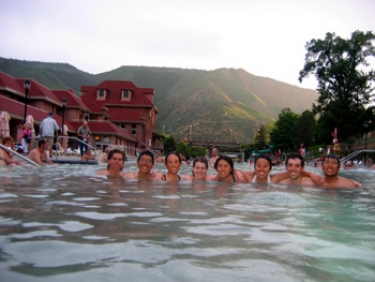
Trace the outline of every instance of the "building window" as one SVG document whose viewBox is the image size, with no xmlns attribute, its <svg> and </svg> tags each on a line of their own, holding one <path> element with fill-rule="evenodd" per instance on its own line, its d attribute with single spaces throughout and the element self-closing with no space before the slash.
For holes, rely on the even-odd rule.
<svg viewBox="0 0 375 282">
<path fill-rule="evenodd" d="M 107 94 L 105 89 L 98 89 L 97 92 L 97 100 L 105 100 L 106 98 L 106 94 Z"/>
<path fill-rule="evenodd" d="M 132 134 L 135 135 L 136 135 L 137 131 L 136 129 L 137 125 L 136 124 L 132 124 Z"/>
<path fill-rule="evenodd" d="M 131 97 L 132 91 L 127 89 L 123 89 L 121 92 L 121 100 L 124 101 L 130 101 L 131 99 Z"/>
</svg>

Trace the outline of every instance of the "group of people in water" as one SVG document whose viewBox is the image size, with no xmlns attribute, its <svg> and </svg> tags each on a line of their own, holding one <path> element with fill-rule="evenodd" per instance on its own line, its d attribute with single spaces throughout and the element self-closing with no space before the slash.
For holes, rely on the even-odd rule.
<svg viewBox="0 0 375 282">
<path fill-rule="evenodd" d="M 142 179 L 168 181 L 177 181 L 181 180 L 196 181 L 211 181 L 241 183 L 278 184 L 297 185 L 310 187 L 333 188 L 352 188 L 361 187 L 361 184 L 353 180 L 338 175 L 340 168 L 340 160 L 335 154 L 327 154 L 323 159 L 321 167 L 324 175 L 313 174 L 304 170 L 304 158 L 298 153 L 292 153 L 287 156 L 285 163 L 286 172 L 271 174 L 272 166 L 271 159 L 265 155 L 261 155 L 257 157 L 254 163 L 254 170 L 248 171 L 235 169 L 233 160 L 228 156 L 224 155 L 220 156 L 216 148 L 214 148 L 210 160 L 204 157 L 198 157 L 193 160 L 192 165 L 192 175 L 180 175 L 179 172 L 182 162 L 181 155 L 176 152 L 171 152 L 164 158 L 164 162 L 167 172 L 165 173 L 152 171 L 155 161 L 155 157 L 154 153 L 148 150 L 143 151 L 138 154 L 137 161 L 138 171 L 134 172 L 124 172 L 125 154 L 122 150 L 116 149 L 106 150 L 106 158 L 107 168 L 97 172 L 97 175 L 116 176 L 122 177 L 126 179 Z M 38 147 L 30 151 L 28 158 L 38 164 L 53 164 L 47 153 L 49 143 L 42 139 L 38 141 Z M 21 164 L 20 162 L 12 158 L 11 153 L 5 151 L 0 148 L 0 162 L 7 164 Z M 13 141 L 11 137 L 3 137 L 2 142 L 6 147 L 13 147 Z M 93 158 L 88 150 L 84 156 L 89 160 Z M 216 174 L 208 174 L 210 166 L 216 170 Z"/>
<path fill-rule="evenodd" d="M 322 163 L 323 176 L 311 173 L 304 170 L 304 159 L 299 153 L 288 154 L 285 164 L 286 171 L 270 175 L 272 168 L 271 159 L 265 155 L 258 156 L 254 163 L 254 170 L 248 171 L 238 170 L 234 168 L 234 164 L 232 159 L 226 155 L 216 156 L 213 166 L 217 173 L 215 174 L 208 174 L 209 166 L 209 160 L 204 157 L 197 157 L 192 162 L 192 175 L 180 175 L 179 172 L 182 161 L 180 155 L 175 152 L 170 152 L 165 158 L 166 173 L 152 171 L 155 161 L 154 154 L 150 151 L 146 150 L 141 152 L 138 156 L 137 161 L 138 171 L 134 172 L 122 172 L 125 161 L 125 156 L 123 151 L 117 149 L 113 149 L 108 153 L 107 160 L 107 168 L 97 172 L 97 175 L 116 176 L 128 179 L 172 181 L 186 180 L 191 181 L 213 181 L 235 183 L 280 184 L 295 185 L 326 188 L 354 188 L 361 187 L 361 184 L 353 180 L 338 175 L 340 168 L 340 160 L 336 155 L 330 154 L 325 156 Z"/>
</svg>

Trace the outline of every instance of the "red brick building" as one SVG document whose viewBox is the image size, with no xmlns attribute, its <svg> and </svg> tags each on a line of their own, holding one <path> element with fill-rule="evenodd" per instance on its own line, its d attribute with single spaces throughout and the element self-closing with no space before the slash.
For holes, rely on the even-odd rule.
<svg viewBox="0 0 375 282">
<path fill-rule="evenodd" d="M 84 120 L 88 120 L 89 126 L 92 133 L 90 143 L 94 147 L 99 147 L 103 148 L 110 145 L 122 146 L 126 147 L 129 154 L 133 154 L 136 148 L 161 149 L 163 145 L 161 136 L 155 132 L 157 109 L 153 103 L 154 90 L 150 88 L 138 88 L 130 81 L 105 81 L 96 86 L 81 86 L 82 97 L 77 96 L 72 90 L 52 90 L 32 79 L 27 99 L 24 84 L 25 79 L 15 78 L 4 73 L 0 72 L 0 113 L 6 111 L 10 117 L 10 135 L 18 142 L 21 137 L 21 127 L 23 123 L 25 111 L 25 106 L 27 102 L 27 116 L 31 115 L 34 120 L 35 135 L 39 134 L 39 125 L 49 112 L 54 112 L 54 117 L 61 129 L 64 116 L 64 125 L 68 128 L 64 135 L 75 136 L 78 128 Z M 66 146 L 76 148 L 78 142 L 71 140 Z"/>
</svg>

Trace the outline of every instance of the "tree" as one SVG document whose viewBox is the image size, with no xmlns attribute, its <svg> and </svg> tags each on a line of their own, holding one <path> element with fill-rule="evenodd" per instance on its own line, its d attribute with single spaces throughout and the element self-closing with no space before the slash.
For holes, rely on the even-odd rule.
<svg viewBox="0 0 375 282">
<path fill-rule="evenodd" d="M 302 115 L 297 119 L 294 130 L 295 134 L 294 145 L 297 146 L 302 143 L 304 144 L 306 148 L 312 145 L 314 137 L 315 127 L 316 123 L 314 114 L 311 111 L 307 110 L 302 113 Z"/>
<path fill-rule="evenodd" d="M 180 141 L 180 142 L 177 146 L 176 151 L 177 153 L 181 153 L 186 157 L 190 157 L 190 150 L 186 143 L 184 141 Z"/>
<path fill-rule="evenodd" d="M 257 133 L 254 139 L 254 142 L 256 149 L 265 149 L 269 146 L 267 146 L 268 137 L 268 133 L 266 127 L 263 125 L 261 125 L 258 129 Z"/>
<path fill-rule="evenodd" d="M 168 135 L 170 136 L 164 135 L 164 152 L 166 156 L 168 153 L 176 150 L 177 143 L 173 135 Z"/>
<path fill-rule="evenodd" d="M 329 132 L 337 127 L 342 138 L 358 133 L 358 128 L 363 121 L 364 107 L 369 101 L 369 97 L 373 89 L 371 84 L 375 81 L 375 71 L 369 68 L 368 57 L 375 57 L 375 49 L 373 44 L 375 39 L 375 35 L 371 32 L 354 31 L 349 39 L 344 39 L 332 33 L 327 33 L 324 40 L 318 39 L 313 39 L 305 45 L 307 50 L 304 67 L 299 74 L 299 82 L 313 73 L 318 81 L 318 89 L 319 97 L 316 105 L 313 105 L 313 114 L 320 114 L 320 118 L 324 119 Z"/>
<path fill-rule="evenodd" d="M 275 146 L 275 147 L 283 150 L 287 150 L 296 149 L 295 142 L 295 131 L 294 131 L 296 123 L 299 117 L 299 115 L 291 111 L 290 108 L 284 108 L 279 115 L 277 120 L 275 124 L 270 133 L 270 137 L 271 145 Z"/>
</svg>

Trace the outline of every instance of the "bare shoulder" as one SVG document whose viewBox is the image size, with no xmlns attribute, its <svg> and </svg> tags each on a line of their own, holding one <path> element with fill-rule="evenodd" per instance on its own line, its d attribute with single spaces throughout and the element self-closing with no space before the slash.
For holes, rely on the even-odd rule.
<svg viewBox="0 0 375 282">
<path fill-rule="evenodd" d="M 340 183 L 338 184 L 342 187 L 349 188 L 358 188 L 362 187 L 362 184 L 358 182 L 351 179 L 349 179 L 344 177 L 340 177 L 338 178 Z"/>
<path fill-rule="evenodd" d="M 159 172 L 152 172 L 151 175 L 152 178 L 156 180 L 162 180 L 163 176 L 163 173 Z"/>
<path fill-rule="evenodd" d="M 214 180 L 217 176 L 218 175 L 210 174 L 208 175 L 206 175 L 205 180 L 208 181 L 214 181 Z"/>
<path fill-rule="evenodd" d="M 124 172 L 119 173 L 125 178 L 128 179 L 133 179 L 137 178 L 135 176 L 135 172 L 126 172 L 126 173 Z"/>
<path fill-rule="evenodd" d="M 302 177 L 301 184 L 301 185 L 305 186 L 314 187 L 316 186 L 313 180 L 309 177 Z"/>
<path fill-rule="evenodd" d="M 183 180 L 191 180 L 189 181 L 193 180 L 193 176 L 189 175 L 182 175 L 179 177 Z"/>
<path fill-rule="evenodd" d="M 96 171 L 96 175 L 108 175 L 108 171 L 106 170 L 101 170 L 97 172 Z"/>
</svg>

